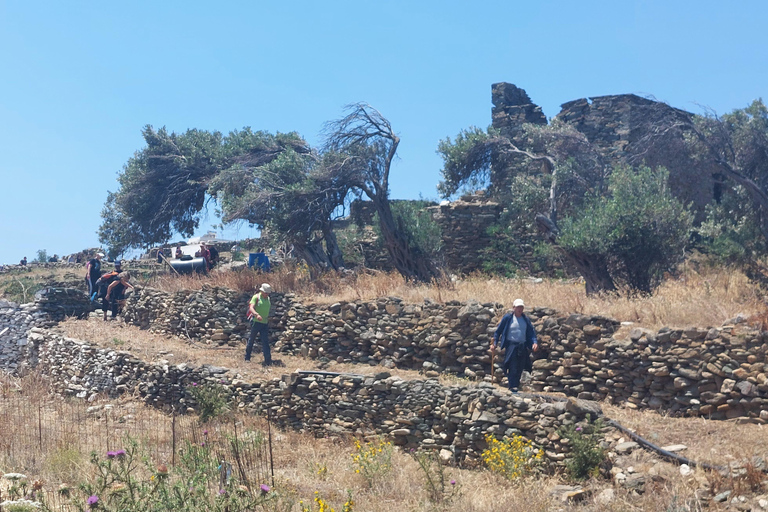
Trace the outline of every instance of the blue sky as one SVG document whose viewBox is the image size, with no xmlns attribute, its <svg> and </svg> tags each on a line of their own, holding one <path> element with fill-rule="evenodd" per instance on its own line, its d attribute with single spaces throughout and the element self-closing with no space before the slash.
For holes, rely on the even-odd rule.
<svg viewBox="0 0 768 512">
<path fill-rule="evenodd" d="M 296 131 L 316 145 L 325 121 L 339 117 L 345 104 L 366 100 L 388 117 L 402 140 L 391 178 L 392 198 L 435 198 L 441 161 L 435 151 L 438 141 L 472 125 L 490 125 L 491 83 L 505 80 L 524 88 L 549 118 L 557 114 L 561 103 L 582 97 L 624 93 L 651 95 L 676 107 L 699 112 L 702 104 L 724 113 L 761 97 L 768 99 L 768 2 L 662 1 L 511 1 L 265 2 L 134 1 L 130 2 L 32 2 L 0 0 L 0 263 L 16 263 L 23 255 L 33 259 L 38 248 L 62 255 L 98 245 L 96 232 L 107 191 L 117 189 L 117 173 L 143 142 L 140 129 L 147 124 L 179 132 L 194 128 L 226 132 L 246 126 L 267 131 Z M 224 232 L 227 237 L 254 236 L 255 232 L 246 226 Z M 201 233 L 217 221 L 211 211 Z"/>
</svg>

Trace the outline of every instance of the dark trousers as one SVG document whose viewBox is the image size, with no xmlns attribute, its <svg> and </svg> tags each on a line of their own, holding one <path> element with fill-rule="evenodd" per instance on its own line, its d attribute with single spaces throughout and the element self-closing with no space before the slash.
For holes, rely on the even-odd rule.
<svg viewBox="0 0 768 512">
<path fill-rule="evenodd" d="M 261 341 L 265 364 L 271 364 L 271 355 L 268 336 L 268 324 L 252 321 L 252 324 L 250 333 L 246 347 L 245 360 L 248 361 L 251 359 L 251 353 L 256 335 L 259 334 Z"/>
<path fill-rule="evenodd" d="M 510 390 L 517 389 L 519 386 L 523 370 L 525 370 L 527 354 L 525 350 L 517 350 L 507 362 L 506 361 L 504 367 L 508 380 L 508 387 Z"/>
</svg>

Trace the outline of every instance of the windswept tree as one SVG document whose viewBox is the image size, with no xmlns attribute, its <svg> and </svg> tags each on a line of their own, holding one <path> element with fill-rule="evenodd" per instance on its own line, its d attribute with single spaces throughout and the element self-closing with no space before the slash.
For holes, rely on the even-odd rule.
<svg viewBox="0 0 768 512">
<path fill-rule="evenodd" d="M 396 154 L 400 139 L 395 133 L 389 121 L 376 109 L 365 103 L 357 103 L 347 107 L 345 116 L 326 125 L 326 143 L 324 148 L 326 153 L 333 156 L 333 163 L 327 167 L 331 174 L 341 176 L 349 184 L 351 189 L 360 191 L 371 200 L 377 213 L 383 242 L 397 270 L 406 278 L 418 280 L 428 280 L 436 274 L 428 258 L 419 257 L 414 251 L 392 211 L 389 199 L 389 181 L 391 166 Z"/>
<path fill-rule="evenodd" d="M 118 178 L 120 189 L 110 194 L 102 212 L 103 221 L 99 231 L 100 240 L 109 247 L 111 253 L 119 254 L 129 248 L 144 247 L 165 242 L 176 232 L 190 237 L 198 225 L 208 201 L 215 198 L 221 202 L 225 222 L 248 221 L 264 228 L 270 225 L 284 227 L 287 241 L 296 243 L 303 257 L 309 253 L 301 250 L 313 236 L 315 229 L 329 229 L 328 215 L 311 209 L 321 194 L 315 191 L 312 201 L 308 199 L 313 185 L 308 175 L 317 158 L 307 143 L 297 133 L 275 134 L 247 129 L 231 132 L 226 138 L 218 132 L 190 130 L 180 135 L 146 126 L 142 132 L 147 146 L 131 157 Z M 318 216 L 325 219 L 323 227 L 316 224 Z M 318 264 L 317 259 L 307 256 L 309 264 Z M 335 202 L 329 209 L 337 208 Z"/>
<path fill-rule="evenodd" d="M 342 180 L 335 180 L 324 171 L 329 158 L 323 158 L 306 146 L 299 148 L 288 148 L 272 160 L 264 163 L 248 154 L 238 158 L 233 166 L 221 172 L 213 181 L 209 190 L 221 203 L 224 223 L 244 220 L 267 231 L 291 245 L 297 256 L 307 262 L 311 269 L 320 268 L 340 268 L 345 265 L 332 228 L 332 220 L 337 209 L 345 204 L 349 186 Z"/>
<path fill-rule="evenodd" d="M 697 116 L 688 140 L 700 158 L 710 160 L 718 172 L 719 181 L 716 187 L 716 202 L 708 208 L 707 219 L 699 229 L 715 253 L 726 261 L 743 265 L 756 276 L 760 266 L 760 259 L 768 248 L 768 109 L 762 100 L 757 100 L 745 108 L 720 116 L 711 111 L 703 116 Z"/>
</svg>

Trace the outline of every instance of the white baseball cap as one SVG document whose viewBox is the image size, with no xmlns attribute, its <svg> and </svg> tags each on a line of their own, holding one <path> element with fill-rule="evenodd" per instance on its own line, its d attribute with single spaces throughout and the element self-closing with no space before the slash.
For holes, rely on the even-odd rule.
<svg viewBox="0 0 768 512">
<path fill-rule="evenodd" d="M 513 307 L 523 306 L 524 307 L 525 305 L 523 300 L 519 298 L 513 302 Z"/>
<path fill-rule="evenodd" d="M 269 294 L 272 293 L 272 289 L 270 285 L 266 283 L 263 283 L 259 289 L 259 291 Z"/>
</svg>

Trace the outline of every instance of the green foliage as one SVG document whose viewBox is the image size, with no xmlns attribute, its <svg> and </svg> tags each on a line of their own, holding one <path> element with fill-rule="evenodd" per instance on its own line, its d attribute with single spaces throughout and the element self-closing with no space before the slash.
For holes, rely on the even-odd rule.
<svg viewBox="0 0 768 512">
<path fill-rule="evenodd" d="M 351 267 L 361 266 L 365 264 L 365 258 L 359 243 L 361 238 L 365 236 L 365 232 L 351 227 L 336 232 L 337 239 L 339 247 L 342 252 L 344 261 L 346 266 Z"/>
<path fill-rule="evenodd" d="M 543 449 L 535 448 L 532 441 L 522 436 L 518 435 L 502 440 L 496 439 L 492 434 L 488 434 L 485 439 L 489 447 L 483 451 L 481 455 L 483 461 L 490 470 L 510 480 L 514 480 L 522 476 L 532 474 L 541 463 L 544 455 Z"/>
<path fill-rule="evenodd" d="M 230 393 L 225 386 L 209 382 L 200 385 L 194 382 L 187 389 L 197 403 L 200 416 L 200 421 L 204 423 L 210 420 L 228 413 L 230 409 L 229 405 Z"/>
<path fill-rule="evenodd" d="M 695 117 L 695 125 L 701 137 L 690 140 L 700 159 L 712 161 L 725 172 L 715 176 L 720 194 L 717 201 L 706 208 L 707 217 L 698 230 L 702 238 L 703 248 L 720 262 L 748 266 L 755 264 L 768 248 L 768 242 L 765 235 L 768 231 L 765 208 L 758 196 L 768 194 L 768 107 L 759 99 L 743 109 L 737 109 L 719 118 L 713 115 Z M 741 178 L 735 177 L 729 170 L 738 174 Z"/>
<path fill-rule="evenodd" d="M 460 132 L 453 142 L 449 137 L 440 141 L 436 152 L 443 158 L 442 180 L 438 185 L 438 191 L 441 197 L 448 197 L 461 190 L 467 191 L 485 188 L 490 184 L 492 156 L 490 149 L 490 131 L 485 131 L 477 127 L 471 127 Z"/>
<path fill-rule="evenodd" d="M 207 202 L 214 196 L 219 199 L 227 219 L 249 219 L 246 210 L 237 210 L 244 202 L 235 200 L 251 186 L 261 187 L 251 169 L 267 166 L 286 151 L 309 153 L 308 145 L 296 134 L 270 134 L 266 132 L 255 132 L 248 128 L 224 136 L 220 133 L 192 129 L 180 134 L 170 133 L 164 128 L 157 130 L 147 125 L 142 132 L 146 145 L 128 161 L 118 177 L 120 187 L 117 192 L 109 194 L 102 213 L 103 222 L 99 230 L 100 241 L 109 247 L 110 256 L 115 256 L 132 247 L 143 247 L 167 241 L 174 232 L 190 237 L 198 225 Z M 266 171 L 280 171 L 286 169 L 285 163 L 281 169 L 266 167 Z M 282 179 L 285 175 L 279 174 L 275 177 Z"/>
<path fill-rule="evenodd" d="M 106 459 L 94 452 L 90 458 L 96 477 L 78 484 L 77 493 L 71 494 L 68 505 L 79 511 L 96 510 L 107 512 L 208 512 L 244 512 L 259 509 L 270 510 L 279 500 L 277 493 L 271 490 L 254 492 L 237 479 L 235 471 L 222 483 L 220 478 L 221 472 L 216 455 L 206 446 L 187 444 L 180 454 L 180 463 L 170 470 L 165 464 L 153 465 L 148 456 L 133 439 L 126 438 L 124 451 L 108 452 Z M 43 510 L 54 512 L 44 502 Z"/>
<path fill-rule="evenodd" d="M 600 467 L 606 457 L 606 450 L 601 446 L 603 422 L 601 417 L 598 420 L 584 427 L 572 425 L 560 429 L 559 434 L 570 441 L 571 456 L 566 462 L 566 467 L 571 478 L 579 480 L 598 476 Z"/>
<path fill-rule="evenodd" d="M 594 196 L 587 200 L 585 208 L 571 217 L 564 219 L 560 226 L 559 245 L 567 252 L 605 257 L 611 261 L 611 277 L 637 291 L 649 293 L 659 284 L 664 272 L 671 271 L 682 258 L 692 224 L 692 216 L 686 207 L 673 197 L 666 186 L 668 175 L 667 171 L 662 169 L 654 171 L 646 167 L 641 168 L 636 171 L 623 167 L 616 169 L 610 177 L 609 188 L 610 196 Z"/>
<path fill-rule="evenodd" d="M 32 277 L 14 277 L 14 278 L 6 281 L 2 286 L 2 295 L 8 300 L 20 303 L 25 303 L 32 300 L 33 295 L 39 288 L 41 284 L 39 280 Z"/>
<path fill-rule="evenodd" d="M 491 243 L 481 249 L 484 271 L 493 274 L 500 274 L 509 277 L 518 276 L 525 273 L 534 272 L 550 266 L 550 258 L 555 256 L 551 253 L 540 253 L 537 264 L 534 268 L 522 269 L 519 263 L 523 255 L 522 245 L 533 243 L 538 235 L 534 223 L 534 213 L 546 211 L 547 205 L 547 191 L 551 177 L 547 176 L 535 176 L 519 175 L 512 178 L 510 189 L 505 195 L 507 199 L 507 206 L 496 224 L 489 227 L 487 234 L 491 236 Z"/>
<path fill-rule="evenodd" d="M 701 247 L 720 264 L 735 264 L 743 267 L 751 265 L 768 250 L 767 241 L 762 235 L 759 224 L 756 220 L 759 216 L 743 187 L 737 185 L 724 195 L 720 203 L 712 203 L 706 207 L 706 219 L 696 230 L 701 237 Z"/>
<path fill-rule="evenodd" d="M 439 454 L 434 450 L 419 450 L 412 453 L 413 458 L 418 464 L 425 478 L 425 486 L 430 502 L 437 504 L 448 504 L 461 495 L 461 487 L 455 480 L 449 479 L 445 467 L 440 459 Z"/>
<path fill-rule="evenodd" d="M 434 263 L 439 259 L 442 242 L 442 236 L 439 224 L 433 220 L 426 208 L 435 204 L 425 200 L 402 201 L 391 201 L 391 209 L 399 232 L 405 237 L 414 256 L 418 258 L 425 258 Z M 377 212 L 374 216 L 374 230 L 381 245 L 383 238 Z"/>
<path fill-rule="evenodd" d="M 85 461 L 83 460 L 84 456 L 77 450 L 70 446 L 62 446 L 49 453 L 46 459 L 47 470 L 61 481 L 71 482 L 78 478 L 81 466 Z"/>
<path fill-rule="evenodd" d="M 361 444 L 359 440 L 355 439 L 355 450 L 351 455 L 355 472 L 364 478 L 369 487 L 390 473 L 392 469 L 392 457 L 393 447 L 391 443 L 380 439 L 378 441 Z"/>
<path fill-rule="evenodd" d="M 45 249 L 39 249 L 41 250 L 37 250 L 37 252 L 36 261 L 40 263 L 45 263 L 48 261 L 48 257 L 47 252 Z"/>
</svg>

